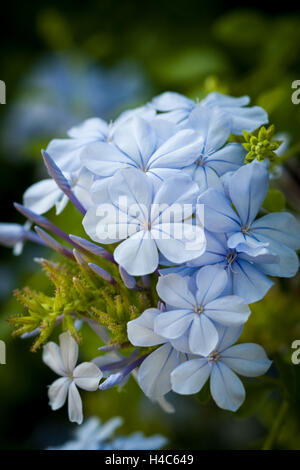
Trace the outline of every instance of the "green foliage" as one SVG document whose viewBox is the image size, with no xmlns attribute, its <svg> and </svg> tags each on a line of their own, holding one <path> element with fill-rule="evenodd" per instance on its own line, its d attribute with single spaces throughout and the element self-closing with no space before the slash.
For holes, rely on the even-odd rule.
<svg viewBox="0 0 300 470">
<path fill-rule="evenodd" d="M 276 212 L 281 211 L 285 209 L 286 202 L 285 198 L 283 194 L 280 190 L 272 188 L 270 188 L 266 198 L 263 204 L 263 208 L 265 209 L 269 212 Z"/>
<path fill-rule="evenodd" d="M 242 131 L 246 142 L 242 145 L 248 152 L 245 158 L 245 163 L 249 163 L 256 159 L 259 161 L 262 161 L 268 158 L 270 161 L 274 161 L 277 156 L 275 152 L 279 147 L 281 145 L 282 141 L 271 140 L 274 134 L 275 130 L 274 124 L 266 129 L 263 125 L 259 130 L 252 133 L 246 131 Z"/>
<path fill-rule="evenodd" d="M 55 288 L 52 296 L 47 296 L 41 292 L 37 292 L 27 287 L 21 290 L 16 290 L 15 294 L 20 303 L 26 308 L 27 314 L 10 317 L 8 321 L 16 328 L 13 334 L 19 336 L 25 333 L 30 333 L 39 327 L 39 333 L 32 346 L 32 351 L 36 351 L 39 347 L 46 342 L 57 324 L 61 322 L 63 330 L 69 330 L 75 339 L 79 342 L 80 336 L 74 325 L 75 320 L 84 318 L 106 327 L 110 333 L 111 343 L 123 344 L 128 342 L 126 326 L 128 321 L 138 317 L 150 304 L 150 292 L 146 290 L 127 290 L 118 274 L 118 268 L 110 262 L 111 269 L 114 273 L 115 283 L 111 284 L 98 276 L 89 269 L 87 265 L 80 265 L 71 260 L 66 260 L 62 263 L 56 263 L 46 260 L 41 260 L 45 272 Z"/>
</svg>

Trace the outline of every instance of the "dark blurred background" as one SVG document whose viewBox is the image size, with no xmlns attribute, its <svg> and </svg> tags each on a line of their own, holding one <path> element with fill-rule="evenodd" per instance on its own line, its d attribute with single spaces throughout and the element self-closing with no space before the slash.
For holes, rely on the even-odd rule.
<svg viewBox="0 0 300 470">
<path fill-rule="evenodd" d="M 237 96 L 248 93 L 253 103 L 263 106 L 287 144 L 290 156 L 271 185 L 283 192 L 286 207 L 295 212 L 299 209 L 299 151 L 300 107 L 291 103 L 291 83 L 300 78 L 300 16 L 295 6 L 286 2 L 269 5 L 256 2 L 243 3 L 243 7 L 233 2 L 183 0 L 141 2 L 127 1 L 87 1 L 49 1 L 10 3 L 2 15 L 1 42 L 1 80 L 5 81 L 7 89 L 6 104 L 0 106 L 0 160 L 1 221 L 23 223 L 22 218 L 13 210 L 12 201 L 22 201 L 23 190 L 46 174 L 41 164 L 40 151 L 54 137 L 64 136 L 68 128 L 88 117 L 99 116 L 105 119 L 114 119 L 123 109 L 142 104 L 156 94 L 166 90 L 175 90 L 200 99 L 207 93 L 215 90 Z M 113 391 L 83 395 L 86 415 L 98 415 L 104 421 L 117 414 L 126 418 L 121 433 L 142 430 L 148 435 L 160 432 L 168 437 L 170 448 L 187 449 L 223 449 L 260 448 L 284 394 L 295 386 L 295 394 L 290 399 L 290 411 L 275 443 L 278 448 L 300 449 L 299 419 L 300 411 L 298 387 L 300 366 L 290 366 L 290 343 L 300 335 L 299 302 L 299 279 L 288 281 L 278 281 L 263 301 L 253 306 L 254 313 L 243 334 L 246 340 L 259 342 L 282 364 L 284 391 L 272 390 L 268 383 L 248 381 L 246 403 L 236 415 L 219 409 L 203 395 L 194 397 L 169 397 L 178 412 L 168 416 L 143 396 L 133 380 L 121 392 Z M 23 311 L 12 296 L 12 289 L 27 284 L 36 288 L 51 289 L 32 258 L 48 254 L 40 249 L 27 245 L 21 257 L 14 257 L 11 250 L 0 247 L 0 338 L 7 342 L 7 365 L 0 365 L 0 449 L 42 448 L 65 441 L 74 427 L 68 423 L 66 408 L 53 413 L 47 405 L 47 386 L 55 379 L 54 374 L 41 362 L 41 352 L 30 353 L 30 340 L 11 339 L 11 329 L 6 320 L 8 316 Z M 92 359 L 98 346 L 97 339 L 87 331 L 82 354 L 85 359 Z M 67 230 L 75 232 L 73 213 L 69 208 L 59 219 Z"/>
</svg>

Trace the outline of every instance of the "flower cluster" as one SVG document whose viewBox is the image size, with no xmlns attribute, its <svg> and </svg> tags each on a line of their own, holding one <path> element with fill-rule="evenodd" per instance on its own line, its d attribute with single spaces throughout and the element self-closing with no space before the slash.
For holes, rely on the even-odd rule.
<svg viewBox="0 0 300 470">
<path fill-rule="evenodd" d="M 78 294 L 71 307 L 62 299 L 54 302 L 56 309 L 45 314 L 53 327 L 60 321 L 66 330 L 71 317 L 87 321 L 107 345 L 100 347 L 102 354 L 91 362 L 76 366 L 78 346 L 68 331 L 60 336 L 60 348 L 51 342 L 44 346 L 43 361 L 61 376 L 49 389 L 50 404 L 54 410 L 63 405 L 68 394 L 70 421 L 82 423 L 82 404 L 77 387 L 90 391 L 124 385 L 132 372 L 146 396 L 167 406 L 162 397 L 171 390 L 180 394 L 198 393 L 210 377 L 211 396 L 219 407 L 233 411 L 240 407 L 245 397 L 245 389 L 238 375 L 253 377 L 263 375 L 272 365 L 263 348 L 255 344 L 236 344 L 250 315 L 249 304 L 262 299 L 273 284 L 271 277 L 293 277 L 299 266 L 296 250 L 300 248 L 300 228 L 298 220 L 288 212 L 268 213 L 263 205 L 269 190 L 269 168 L 279 144 L 269 143 L 273 132 L 260 127 L 268 122 L 268 116 L 261 107 L 248 107 L 249 98 L 245 96 L 238 98 L 212 93 L 199 103 L 170 91 L 157 97 L 142 107 L 125 112 L 114 122 L 109 124 L 99 118 L 91 118 L 68 132 L 69 138 L 52 140 L 43 156 L 50 178 L 35 184 L 24 193 L 24 206 L 16 205 L 17 209 L 31 221 L 43 228 L 36 228 L 37 235 L 28 228 L 0 225 L 0 241 L 9 245 L 28 239 L 51 247 L 80 267 L 82 273 L 77 276 L 71 268 L 74 295 Z M 42 215 L 53 207 L 59 214 L 70 200 L 83 216 L 82 224 L 90 240 L 67 234 Z M 48 323 L 36 323 L 31 332 L 26 329 L 28 318 L 19 331 L 23 334 L 38 334 Z M 73 247 L 73 251 L 48 233 L 49 231 Z M 27 292 L 31 311 L 38 309 Z M 100 290 L 94 280 L 96 275 L 104 283 Z M 131 347 L 129 355 L 121 355 L 122 347 Z M 97 297 L 107 305 L 99 307 Z M 257 146 L 262 140 L 265 151 Z M 75 328 L 70 332 L 76 337 Z"/>
<path fill-rule="evenodd" d="M 96 417 L 91 417 L 78 429 L 75 430 L 73 438 L 60 446 L 52 447 L 48 447 L 47 450 L 156 450 L 166 445 L 167 441 L 166 438 L 161 435 L 155 435 L 148 437 L 144 436 L 140 431 L 127 436 L 120 435 L 114 436 L 115 430 L 123 425 L 123 420 L 119 417 L 112 418 L 104 424 Z"/>
</svg>

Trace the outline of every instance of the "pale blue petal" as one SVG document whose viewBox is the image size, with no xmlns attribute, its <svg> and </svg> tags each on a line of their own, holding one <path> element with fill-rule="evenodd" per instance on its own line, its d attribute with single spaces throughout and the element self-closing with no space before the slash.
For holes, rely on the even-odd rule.
<svg viewBox="0 0 300 470">
<path fill-rule="evenodd" d="M 203 306 L 215 299 L 223 292 L 226 286 L 227 282 L 227 276 L 225 270 L 217 266 L 205 266 L 199 270 L 196 276 L 197 289 L 198 289 L 196 294 L 197 304 Z"/>
<path fill-rule="evenodd" d="M 232 411 L 236 411 L 240 407 L 243 402 L 245 398 L 245 390 L 241 380 L 237 377 L 235 373 L 230 370 L 227 366 L 220 361 L 213 364 L 210 379 L 210 388 L 213 399 L 220 408 Z"/>
<path fill-rule="evenodd" d="M 279 257 L 279 262 L 274 264 L 265 264 L 261 263 L 260 266 L 263 272 L 267 274 L 272 276 L 287 277 L 293 277 L 297 273 L 299 266 L 299 260 L 297 255 L 295 251 L 285 245 L 259 233 L 255 235 L 263 242 L 269 243 L 269 249 Z"/>
<path fill-rule="evenodd" d="M 159 147 L 149 160 L 148 164 L 148 168 L 152 169 L 155 168 L 182 168 L 191 164 L 196 160 L 199 154 L 199 149 L 204 139 L 191 129 L 187 129 L 178 131 L 178 132 Z"/>
<path fill-rule="evenodd" d="M 136 116 L 122 125 L 120 125 L 114 134 L 114 145 L 123 152 L 129 159 L 133 160 L 137 167 L 145 169 L 151 155 L 155 152 L 157 144 L 156 134 L 154 130 L 148 122 L 140 117 Z"/>
<path fill-rule="evenodd" d="M 217 330 L 213 322 L 204 314 L 195 314 L 189 333 L 189 343 L 190 351 L 195 354 L 198 354 L 203 356 L 207 356 L 216 348 L 219 338 Z"/>
<path fill-rule="evenodd" d="M 195 105 L 194 101 L 178 93 L 174 92 L 166 92 L 157 96 L 152 100 L 151 105 L 157 110 L 162 112 L 167 111 L 171 111 L 177 109 L 183 108 L 189 110 L 191 110 Z"/>
<path fill-rule="evenodd" d="M 252 303 L 262 299 L 274 283 L 262 272 L 260 268 L 244 260 L 240 259 L 236 262 L 232 264 L 227 274 L 231 277 L 232 285 L 232 292 L 233 294 L 243 298 L 248 303 Z"/>
<path fill-rule="evenodd" d="M 217 329 L 219 337 L 219 341 L 217 346 L 217 350 L 220 354 L 221 353 L 232 345 L 237 342 L 237 341 L 241 335 L 243 330 L 243 325 L 226 327 L 226 326 L 221 325 L 217 325 Z"/>
<path fill-rule="evenodd" d="M 157 349 L 148 356 L 142 363 L 138 372 L 138 383 L 145 394 L 150 398 L 157 398 L 163 396 L 171 390 L 170 374 L 184 359 L 185 356 L 177 351 L 168 343 Z"/>
<path fill-rule="evenodd" d="M 205 230 L 206 244 L 206 248 L 204 253 L 200 257 L 188 262 L 188 265 L 197 267 L 198 266 L 203 266 L 213 264 L 222 263 L 225 259 L 228 252 L 227 245 L 227 241 L 225 235 L 221 233 L 213 233 Z"/>
<path fill-rule="evenodd" d="M 231 206 L 229 201 L 223 193 L 215 189 L 210 188 L 200 195 L 197 202 L 199 204 L 204 204 L 204 225 L 205 229 L 214 232 L 232 232 L 240 230 L 241 224 L 237 215 Z"/>
<path fill-rule="evenodd" d="M 193 212 L 193 205 L 198 193 L 198 188 L 188 175 L 182 174 L 178 174 L 178 175 L 168 179 L 162 184 L 154 196 L 153 203 L 151 210 L 151 225 L 159 223 L 168 223 L 179 222 L 190 217 Z"/>
<path fill-rule="evenodd" d="M 220 176 L 221 176 L 228 172 L 235 171 L 243 165 L 246 153 L 241 144 L 235 143 L 229 143 L 221 149 L 215 152 L 207 158 L 207 165 L 211 168 Z"/>
<path fill-rule="evenodd" d="M 149 237 L 149 232 L 140 231 L 121 243 L 114 251 L 114 257 L 117 263 L 121 265 L 130 275 L 137 276 L 149 274 L 155 271 L 158 265 L 158 253 L 155 241 Z"/>
<path fill-rule="evenodd" d="M 171 378 L 172 390 L 180 394 L 184 395 L 198 393 L 202 388 L 207 381 L 210 375 L 211 367 L 207 359 L 194 359 L 187 361 L 176 368 L 171 374 Z"/>
<path fill-rule="evenodd" d="M 259 236 L 261 234 L 278 242 L 282 243 L 295 250 L 300 249 L 300 223 L 292 214 L 285 212 L 281 212 L 279 213 L 272 213 L 258 219 L 252 225 L 252 229 L 255 235 Z"/>
<path fill-rule="evenodd" d="M 205 306 L 205 314 L 212 320 L 218 323 L 223 324 L 227 326 L 233 326 L 242 324 L 246 322 L 251 312 L 246 302 L 240 297 L 231 295 L 232 296 L 227 296 L 221 297 L 210 302 Z"/>
<path fill-rule="evenodd" d="M 269 179 L 268 170 L 260 163 L 255 161 L 251 163 L 243 166 L 232 176 L 229 185 L 229 190 L 231 199 L 240 217 L 242 224 L 247 226 L 251 225 L 262 205 L 267 195 L 269 187 Z"/>
<path fill-rule="evenodd" d="M 205 154 L 209 154 L 221 148 L 227 142 L 231 129 L 231 118 L 218 109 L 216 108 L 196 107 L 191 113 L 186 124 L 186 128 L 192 128 L 204 137 L 204 148 L 203 150 Z"/>
<path fill-rule="evenodd" d="M 105 177 L 114 175 L 117 170 L 128 167 L 139 168 L 138 163 L 134 159 L 120 151 L 117 147 L 110 143 L 99 142 L 95 142 L 89 144 L 82 148 L 80 155 L 81 160 L 83 165 L 93 173 L 100 176 Z"/>
<path fill-rule="evenodd" d="M 142 346 L 147 347 L 157 345 L 165 342 L 164 338 L 154 332 L 154 320 L 162 313 L 159 309 L 151 308 L 144 311 L 142 315 L 135 319 L 127 323 L 127 333 L 129 341 L 135 346 Z"/>
<path fill-rule="evenodd" d="M 206 98 L 201 101 L 201 105 L 206 106 L 218 106 L 222 108 L 223 107 L 228 108 L 226 107 L 232 108 L 230 107 L 237 108 L 245 106 L 246 106 L 250 103 L 250 99 L 249 96 L 245 95 L 240 97 L 234 97 L 230 96 L 217 92 L 212 92 L 206 96 Z"/>
<path fill-rule="evenodd" d="M 161 315 L 157 316 L 154 322 L 154 329 L 156 333 L 168 339 L 175 339 L 180 337 L 184 334 L 191 324 L 194 317 L 194 313 L 190 310 L 172 310 L 161 313 Z"/>
<path fill-rule="evenodd" d="M 270 367 L 272 363 L 268 358 L 263 348 L 259 345 L 251 343 L 245 343 L 230 347 L 222 352 L 221 360 L 231 369 L 241 375 L 248 377 L 254 377 L 259 376 L 265 374 Z"/>
<path fill-rule="evenodd" d="M 193 309 L 196 304 L 195 296 L 190 292 L 187 278 L 184 278 L 179 275 L 174 273 L 164 276 L 159 277 L 157 285 L 157 291 L 160 298 L 168 304 L 181 309 Z"/>
<path fill-rule="evenodd" d="M 46 179 L 38 182 L 29 187 L 24 193 L 23 198 L 24 206 L 28 208 L 34 212 L 38 214 L 43 214 L 49 210 L 60 200 L 64 193 L 59 189 L 57 185 L 53 179 Z"/>
</svg>

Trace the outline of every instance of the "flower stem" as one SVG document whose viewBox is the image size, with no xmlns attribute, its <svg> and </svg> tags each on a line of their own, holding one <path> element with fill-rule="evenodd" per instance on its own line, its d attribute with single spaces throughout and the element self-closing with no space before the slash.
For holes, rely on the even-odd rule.
<svg viewBox="0 0 300 470">
<path fill-rule="evenodd" d="M 285 399 L 282 403 L 276 418 L 272 426 L 264 444 L 262 448 L 262 450 L 271 450 L 276 441 L 276 438 L 280 429 L 281 425 L 282 425 L 287 411 L 289 406 L 289 404 Z"/>
</svg>

